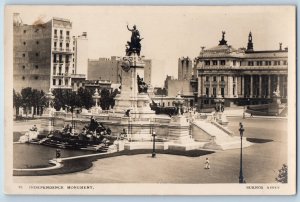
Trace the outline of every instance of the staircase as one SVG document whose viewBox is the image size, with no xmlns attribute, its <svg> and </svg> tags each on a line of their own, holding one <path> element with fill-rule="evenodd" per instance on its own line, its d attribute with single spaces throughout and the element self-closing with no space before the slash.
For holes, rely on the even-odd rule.
<svg viewBox="0 0 300 202">
<path fill-rule="evenodd" d="M 208 149 L 221 150 L 231 149 L 240 148 L 240 140 L 239 136 L 232 136 L 232 132 L 231 134 L 226 127 L 223 131 L 220 127 L 224 127 L 222 126 L 218 126 L 210 122 L 206 121 L 197 120 L 193 122 L 192 127 L 196 127 L 202 131 L 202 136 L 205 136 L 206 138 L 207 143 L 203 146 L 204 149 Z M 249 146 L 252 144 L 244 139 L 243 143 L 243 147 Z M 194 134 L 193 132 L 193 139 L 194 137 L 197 142 L 197 135 L 200 135 L 198 134 Z"/>
</svg>

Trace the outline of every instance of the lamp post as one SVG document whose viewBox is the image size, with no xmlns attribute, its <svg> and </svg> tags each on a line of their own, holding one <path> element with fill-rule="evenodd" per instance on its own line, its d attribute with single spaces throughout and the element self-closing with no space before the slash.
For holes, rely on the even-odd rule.
<svg viewBox="0 0 300 202">
<path fill-rule="evenodd" d="M 155 158 L 156 157 L 155 148 L 155 141 L 156 133 L 154 130 L 152 134 L 153 138 L 153 145 L 152 158 Z"/>
<path fill-rule="evenodd" d="M 240 126 L 239 130 L 241 139 L 241 143 L 240 158 L 240 170 L 239 179 L 239 183 L 245 183 L 245 180 L 243 176 L 242 161 L 242 142 L 243 134 L 244 130 L 242 122 L 240 122 Z"/>
</svg>

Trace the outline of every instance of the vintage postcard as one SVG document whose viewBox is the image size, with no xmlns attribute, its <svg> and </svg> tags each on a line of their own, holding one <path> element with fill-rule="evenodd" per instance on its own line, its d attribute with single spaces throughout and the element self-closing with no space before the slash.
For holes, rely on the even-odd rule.
<svg viewBox="0 0 300 202">
<path fill-rule="evenodd" d="M 88 195 L 292 195 L 296 193 L 296 29 L 295 6 L 95 6 L 29 6 L 7 5 L 5 9 L 5 181 L 5 194 Z"/>
</svg>

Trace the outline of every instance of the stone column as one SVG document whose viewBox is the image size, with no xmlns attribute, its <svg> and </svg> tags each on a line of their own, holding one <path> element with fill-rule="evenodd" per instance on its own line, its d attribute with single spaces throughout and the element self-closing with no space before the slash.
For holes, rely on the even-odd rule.
<svg viewBox="0 0 300 202">
<path fill-rule="evenodd" d="M 259 75 L 259 96 L 261 99 L 262 95 L 262 77 L 263 76 Z"/>
<path fill-rule="evenodd" d="M 244 88 L 245 80 L 244 82 L 244 77 L 242 74 L 241 79 L 241 94 L 243 98 L 245 94 L 244 90 Z"/>
<path fill-rule="evenodd" d="M 280 91 L 280 75 L 278 75 L 277 78 L 277 90 L 275 91 L 279 91 L 279 94 L 281 94 Z"/>
<path fill-rule="evenodd" d="M 268 98 L 271 98 L 271 75 L 268 75 Z"/>
<path fill-rule="evenodd" d="M 217 76 L 216 81 L 217 82 L 216 89 L 216 96 L 220 95 L 219 89 L 220 91 L 219 80 L 220 82 L 219 77 L 220 76 Z"/>
<path fill-rule="evenodd" d="M 239 77 L 235 76 L 235 93 L 233 93 L 237 96 L 235 97 L 238 97 L 238 78 Z"/>
<path fill-rule="evenodd" d="M 253 96 L 253 75 L 250 75 L 250 98 L 254 97 Z"/>
<path fill-rule="evenodd" d="M 213 93 L 213 89 L 212 84 L 213 80 L 212 82 L 213 77 L 211 76 L 209 76 L 209 96 L 210 98 Z"/>
<path fill-rule="evenodd" d="M 228 83 L 227 81 L 228 89 L 227 87 L 228 91 L 228 97 L 231 98 L 233 97 L 233 79 L 231 75 L 229 76 L 228 77 Z"/>
</svg>

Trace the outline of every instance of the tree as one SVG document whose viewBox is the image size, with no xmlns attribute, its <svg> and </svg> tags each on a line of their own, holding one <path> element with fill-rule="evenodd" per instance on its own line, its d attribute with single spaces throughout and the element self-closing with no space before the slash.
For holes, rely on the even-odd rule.
<svg viewBox="0 0 300 202">
<path fill-rule="evenodd" d="M 17 92 L 14 90 L 13 91 L 13 107 L 15 107 L 16 111 L 16 116 L 20 115 L 19 114 L 19 109 L 22 105 L 22 98 L 21 94 Z"/>
<path fill-rule="evenodd" d="M 283 164 L 282 168 L 278 170 L 279 174 L 278 172 L 278 178 L 277 176 L 275 180 L 278 182 L 283 183 L 287 183 L 288 177 L 288 169 L 286 164 Z"/>
<path fill-rule="evenodd" d="M 26 114 L 26 118 L 28 113 L 28 107 L 29 109 L 32 105 L 32 101 L 33 99 L 32 94 L 33 96 L 32 89 L 31 87 L 26 87 L 28 88 L 24 88 L 21 90 L 22 102 L 22 106 L 24 109 Z"/>
<path fill-rule="evenodd" d="M 93 93 L 89 90 L 87 89 L 83 89 L 81 86 L 78 90 L 78 95 L 81 101 L 81 106 L 87 109 L 90 109 L 94 104 L 93 98 L 92 97 Z"/>
<path fill-rule="evenodd" d="M 104 88 L 103 90 L 102 88 L 100 95 L 101 95 L 100 102 L 100 107 L 104 110 L 108 110 L 110 105 L 110 91 L 108 89 Z"/>
</svg>

